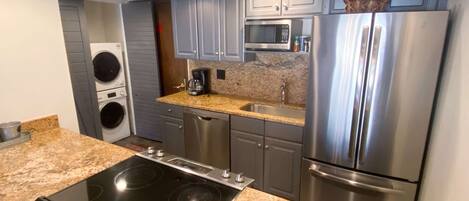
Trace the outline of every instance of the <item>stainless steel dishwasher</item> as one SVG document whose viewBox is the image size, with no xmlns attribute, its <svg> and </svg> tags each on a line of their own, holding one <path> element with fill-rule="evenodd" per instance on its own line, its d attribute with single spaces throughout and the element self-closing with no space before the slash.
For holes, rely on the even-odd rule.
<svg viewBox="0 0 469 201">
<path fill-rule="evenodd" d="M 183 118 L 184 122 L 184 135 L 186 158 L 213 166 L 222 169 L 229 169 L 230 165 L 230 153 L 229 151 L 230 147 L 229 124 L 229 115 L 220 113 L 211 112 L 188 108 L 184 110 Z"/>
</svg>

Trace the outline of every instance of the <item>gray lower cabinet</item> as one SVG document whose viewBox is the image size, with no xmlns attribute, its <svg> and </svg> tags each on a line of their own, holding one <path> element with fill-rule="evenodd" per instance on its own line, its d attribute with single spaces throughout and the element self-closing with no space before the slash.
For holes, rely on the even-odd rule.
<svg viewBox="0 0 469 201">
<path fill-rule="evenodd" d="M 261 136 L 240 131 L 232 130 L 231 133 L 231 171 L 238 173 L 243 172 L 247 176 L 256 179 L 252 186 L 257 189 L 263 189 L 263 160 L 264 156 L 263 143 L 263 136 Z"/>
<path fill-rule="evenodd" d="M 184 133 L 183 120 L 181 119 L 176 118 L 167 116 L 161 116 L 162 123 L 162 127 L 164 132 L 164 139 L 163 144 L 165 149 L 168 153 L 183 157 L 185 156 L 184 137 Z"/>
<path fill-rule="evenodd" d="M 196 0 L 171 0 L 173 33 L 174 42 L 175 56 L 177 58 L 194 59 L 198 59 L 198 47 L 197 24 L 197 8 Z"/>
<path fill-rule="evenodd" d="M 303 127 L 301 127 L 271 122 L 265 122 L 261 120 L 246 118 L 245 117 L 231 116 L 231 168 L 233 172 L 242 172 L 247 176 L 255 179 L 254 188 L 282 197 L 292 200 L 299 200 L 301 159 Z"/>
<path fill-rule="evenodd" d="M 437 10 L 440 2 L 444 2 L 447 0 L 392 0 L 389 5 L 386 9 L 386 11 L 402 11 L 423 10 Z M 345 4 L 343 0 L 330 0 L 330 12 L 333 13 L 341 13 L 345 12 Z"/>
<path fill-rule="evenodd" d="M 299 200 L 301 159 L 301 155 L 302 145 L 300 144 L 290 142 L 266 137 L 265 140 L 264 173 L 264 191 L 287 198 L 290 200 Z"/>
</svg>

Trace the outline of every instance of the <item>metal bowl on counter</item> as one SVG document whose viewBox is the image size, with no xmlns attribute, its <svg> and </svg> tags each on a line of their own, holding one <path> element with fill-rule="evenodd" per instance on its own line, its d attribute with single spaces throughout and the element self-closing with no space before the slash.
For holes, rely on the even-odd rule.
<svg viewBox="0 0 469 201">
<path fill-rule="evenodd" d="M 21 136 L 20 135 L 21 122 L 17 121 L 13 121 L 15 122 L 0 123 L 0 142 L 4 142 Z"/>
</svg>

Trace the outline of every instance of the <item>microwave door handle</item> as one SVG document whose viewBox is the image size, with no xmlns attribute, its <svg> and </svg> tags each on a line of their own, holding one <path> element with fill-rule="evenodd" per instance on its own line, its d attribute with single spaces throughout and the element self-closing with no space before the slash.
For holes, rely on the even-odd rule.
<svg viewBox="0 0 469 201">
<path fill-rule="evenodd" d="M 405 193 L 404 191 L 397 189 L 392 188 L 394 187 L 385 187 L 366 183 L 352 180 L 340 177 L 333 174 L 327 173 L 323 171 L 321 171 L 319 166 L 317 165 L 312 165 L 309 169 L 310 173 L 325 179 L 343 184 L 345 185 L 368 190 L 382 193 L 391 194 L 400 194 Z"/>
</svg>

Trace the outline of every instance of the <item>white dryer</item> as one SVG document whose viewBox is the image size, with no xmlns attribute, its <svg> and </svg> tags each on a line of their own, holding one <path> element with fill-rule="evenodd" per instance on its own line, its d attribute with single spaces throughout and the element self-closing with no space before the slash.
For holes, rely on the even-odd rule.
<svg viewBox="0 0 469 201">
<path fill-rule="evenodd" d="M 100 92 L 97 93 L 99 106 L 101 127 L 102 127 L 103 140 L 112 143 L 124 138 L 130 136 L 129 118 L 127 106 L 127 94 L 125 88 L 119 88 Z"/>
<path fill-rule="evenodd" d="M 91 43 L 90 46 L 91 52 L 97 91 L 102 91 L 116 88 L 120 87 L 124 87 L 126 84 L 125 80 L 124 65 L 123 61 L 121 43 Z"/>
</svg>

